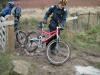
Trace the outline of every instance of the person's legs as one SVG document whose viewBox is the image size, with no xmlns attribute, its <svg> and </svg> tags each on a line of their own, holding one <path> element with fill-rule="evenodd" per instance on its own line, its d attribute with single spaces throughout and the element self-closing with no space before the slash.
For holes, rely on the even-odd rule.
<svg viewBox="0 0 100 75">
<path fill-rule="evenodd" d="M 49 29 L 51 33 L 53 31 L 56 30 L 57 24 L 55 21 L 51 20 L 50 22 Z M 55 53 L 55 50 L 56 42 L 52 44 L 50 48 L 51 52 L 51 53 Z M 48 40 L 46 44 L 46 47 L 53 39 L 54 41 L 57 37 L 56 34 L 55 36 Z"/>
<path fill-rule="evenodd" d="M 14 17 L 14 27 L 15 31 L 19 29 L 20 22 L 19 19 L 21 18 L 17 17 Z"/>
<path fill-rule="evenodd" d="M 49 25 L 49 29 L 51 33 L 53 31 L 56 30 L 56 23 L 52 20 L 51 20 Z M 56 39 L 56 37 L 55 35 L 54 37 L 48 40 L 46 44 L 46 47 L 52 40 Z"/>
<path fill-rule="evenodd" d="M 49 39 L 46 43 L 46 47 L 51 41 L 55 38 L 53 38 Z M 51 28 L 50 30 L 49 28 L 50 32 L 52 32 Z"/>
</svg>

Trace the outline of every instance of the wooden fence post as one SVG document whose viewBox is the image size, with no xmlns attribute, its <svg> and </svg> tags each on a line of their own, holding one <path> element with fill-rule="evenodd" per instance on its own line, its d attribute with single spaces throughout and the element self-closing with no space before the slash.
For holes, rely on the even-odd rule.
<svg viewBox="0 0 100 75">
<path fill-rule="evenodd" d="M 100 12 L 98 10 L 97 15 L 97 25 L 100 25 Z"/>
<path fill-rule="evenodd" d="M 9 20 L 7 27 L 7 42 L 8 50 L 13 51 L 15 50 L 15 40 L 14 27 L 14 23 L 10 21 Z"/>
<path fill-rule="evenodd" d="M 86 31 L 89 31 L 90 27 L 90 17 L 91 13 L 89 11 L 88 16 L 88 21 L 86 29 Z"/>
<path fill-rule="evenodd" d="M 15 50 L 15 41 L 14 36 L 15 38 L 14 31 L 14 22 L 12 21 L 5 21 L 1 23 L 0 22 L 1 27 L 0 34 L 0 44 L 2 47 L 3 51 L 7 50 L 11 50 L 11 51 Z"/>
</svg>

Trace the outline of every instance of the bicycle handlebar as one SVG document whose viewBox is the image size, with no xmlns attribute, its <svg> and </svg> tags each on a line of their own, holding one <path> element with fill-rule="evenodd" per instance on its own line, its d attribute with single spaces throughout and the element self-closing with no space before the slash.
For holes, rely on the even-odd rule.
<svg viewBox="0 0 100 75">
<path fill-rule="evenodd" d="M 37 25 L 42 29 L 44 27 L 44 23 L 41 21 L 40 24 Z M 62 26 L 61 25 L 60 23 L 57 27 L 57 29 L 59 29 L 64 30 Z"/>
</svg>

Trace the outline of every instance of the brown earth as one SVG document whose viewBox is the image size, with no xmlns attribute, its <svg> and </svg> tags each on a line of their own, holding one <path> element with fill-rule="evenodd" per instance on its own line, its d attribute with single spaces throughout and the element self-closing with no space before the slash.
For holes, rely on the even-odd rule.
<svg viewBox="0 0 100 75">
<path fill-rule="evenodd" d="M 35 68 L 31 70 L 34 72 L 29 72 L 29 74 L 27 75 L 34 75 L 32 74 L 37 75 L 77 75 L 76 72 L 75 66 L 79 65 L 82 66 L 93 66 L 99 68 L 100 68 L 100 66 L 97 64 L 100 63 L 100 56 L 99 51 L 93 51 L 79 50 L 72 50 L 71 53 L 71 57 L 69 61 L 62 65 L 58 66 L 57 66 L 50 64 L 50 63 L 47 59 L 46 55 L 45 54 L 46 50 L 39 49 L 37 50 L 41 52 L 40 53 L 39 55 L 29 56 L 24 56 L 23 60 L 24 60 L 28 61 L 32 66 L 32 64 L 36 66 L 34 66 Z M 12 58 L 14 59 L 17 57 Z M 83 74 L 86 75 L 88 74 Z"/>
<path fill-rule="evenodd" d="M 24 8 L 41 8 L 48 7 L 54 4 L 59 2 L 59 0 L 15 0 L 19 2 L 20 2 L 20 3 L 23 9 Z M 89 6 L 93 7 L 96 6 L 100 6 L 100 0 L 68 0 L 68 2 L 67 6 L 70 7 L 81 7 L 79 6 L 84 7 L 84 6 L 91 7 Z"/>
</svg>

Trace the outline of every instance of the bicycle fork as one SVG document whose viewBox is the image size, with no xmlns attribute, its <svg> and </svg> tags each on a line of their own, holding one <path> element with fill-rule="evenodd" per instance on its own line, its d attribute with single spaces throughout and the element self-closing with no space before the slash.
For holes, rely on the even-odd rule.
<svg viewBox="0 0 100 75">
<path fill-rule="evenodd" d="M 59 52 L 58 48 L 59 44 L 58 46 L 59 39 L 58 30 L 58 26 L 57 28 L 57 37 L 56 44 L 56 48 L 57 54 Z"/>
<path fill-rule="evenodd" d="M 42 36 L 37 37 L 39 38 L 34 38 L 30 39 L 30 42 L 33 41 L 31 42 L 38 41 L 37 43 L 38 47 L 42 47 Z"/>
</svg>

